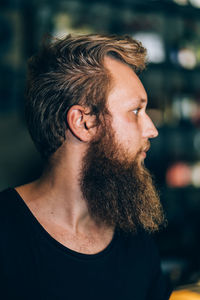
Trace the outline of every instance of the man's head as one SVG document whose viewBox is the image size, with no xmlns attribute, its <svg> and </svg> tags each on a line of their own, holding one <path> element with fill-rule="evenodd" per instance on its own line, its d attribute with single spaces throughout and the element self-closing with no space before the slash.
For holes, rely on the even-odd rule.
<svg viewBox="0 0 200 300">
<path fill-rule="evenodd" d="M 100 125 L 100 120 L 105 116 L 106 110 L 106 102 L 112 83 L 112 78 L 110 73 L 104 63 L 105 57 L 111 56 L 127 64 L 136 72 L 144 69 L 145 65 L 146 51 L 139 42 L 129 37 L 109 36 L 96 35 L 74 36 L 70 35 L 63 39 L 44 44 L 39 53 L 32 57 L 29 61 L 29 65 L 26 108 L 26 117 L 29 130 L 33 140 L 41 155 L 45 158 L 50 157 L 62 144 L 65 140 L 66 136 L 66 129 L 68 128 L 67 115 L 71 107 L 78 104 L 88 108 L 90 115 L 96 116 L 96 125 Z"/>
<path fill-rule="evenodd" d="M 31 59 L 29 64 L 30 68 L 26 110 L 29 129 L 33 139 L 42 156 L 46 158 L 51 157 L 62 144 L 67 142 L 68 132 L 80 143 L 87 145 L 80 168 L 80 176 L 79 181 L 82 193 L 87 202 L 90 214 L 98 222 L 103 222 L 111 226 L 116 226 L 125 231 L 134 231 L 139 226 L 151 231 L 157 230 L 163 221 L 162 209 L 150 175 L 143 165 L 143 161 L 150 146 L 149 139 L 157 136 L 157 131 L 146 112 L 147 96 L 143 86 L 136 73 L 145 67 L 146 52 L 140 43 L 128 37 L 90 35 L 88 36 L 68 37 L 43 48 L 39 54 Z"/>
</svg>

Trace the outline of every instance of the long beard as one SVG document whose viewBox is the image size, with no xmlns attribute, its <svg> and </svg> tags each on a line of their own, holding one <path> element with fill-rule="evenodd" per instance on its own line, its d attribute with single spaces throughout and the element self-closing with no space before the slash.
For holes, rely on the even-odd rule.
<svg viewBox="0 0 200 300">
<path fill-rule="evenodd" d="M 103 223 L 107 226 L 116 227 L 126 232 L 136 232 L 139 227 L 144 229 L 150 232 L 157 231 L 164 222 L 164 217 L 158 194 L 155 188 L 149 171 L 140 163 L 137 155 L 133 161 L 130 161 L 130 156 L 115 142 L 114 135 L 109 135 L 102 134 L 99 140 L 91 143 L 84 158 L 80 178 L 80 183 L 83 196 L 87 202 L 89 212 L 92 218 L 98 223 Z"/>
</svg>

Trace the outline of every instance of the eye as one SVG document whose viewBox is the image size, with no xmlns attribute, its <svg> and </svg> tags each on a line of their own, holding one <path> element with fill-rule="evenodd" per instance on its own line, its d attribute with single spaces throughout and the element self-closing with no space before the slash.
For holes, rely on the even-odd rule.
<svg viewBox="0 0 200 300">
<path fill-rule="evenodd" d="M 140 110 L 140 108 L 136 108 L 138 109 L 133 110 L 133 112 L 135 115 L 139 115 L 138 114 Z"/>
</svg>

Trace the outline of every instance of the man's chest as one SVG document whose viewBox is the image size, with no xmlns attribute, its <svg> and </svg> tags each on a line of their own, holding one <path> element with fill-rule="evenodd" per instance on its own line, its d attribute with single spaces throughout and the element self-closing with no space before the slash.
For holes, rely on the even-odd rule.
<svg viewBox="0 0 200 300">
<path fill-rule="evenodd" d="M 86 233 L 75 233 L 62 227 L 49 222 L 47 222 L 44 220 L 39 220 L 40 224 L 44 229 L 53 239 L 61 244 L 65 247 L 79 253 L 88 254 L 95 254 L 100 252 L 106 248 L 110 243 L 112 239 L 114 234 L 113 230 L 102 231 L 98 232 L 94 232 L 94 231 Z"/>
<path fill-rule="evenodd" d="M 146 299 L 147 288 L 149 277 L 144 267 L 143 260 L 136 257 L 130 261 L 128 255 L 120 250 L 119 243 L 115 241 L 112 247 L 96 255 L 89 255 L 81 254 L 67 248 L 62 244 L 55 240 L 51 235 L 47 235 L 45 231 L 36 232 L 30 228 L 25 235 L 17 236 L 16 240 L 18 241 L 14 248 L 8 245 L 4 255 L 0 263 L 3 267 L 0 276 L 3 292 L 9 295 L 3 298 L 9 300 L 13 299 L 30 300 L 34 299 L 43 300 L 63 300 L 72 299 L 77 300 L 81 299 L 94 300 L 106 300 L 110 299 L 123 300 L 142 300 Z"/>
<path fill-rule="evenodd" d="M 132 267 L 127 264 L 126 267 L 121 265 L 118 261 L 117 257 L 111 258 L 108 255 L 105 259 L 100 257 L 93 259 L 87 257 L 75 256 L 74 253 L 63 253 L 63 249 L 58 247 L 58 251 L 54 251 L 50 248 L 46 248 L 46 245 L 40 244 L 37 248 L 32 251 L 29 256 L 24 257 L 19 264 L 15 262 L 14 270 L 1 280 L 3 287 L 7 286 L 7 293 L 11 296 L 3 298 L 9 300 L 13 299 L 30 300 L 34 299 L 43 300 L 63 300 L 72 299 L 77 300 L 81 299 L 94 300 L 112 300 L 110 299 L 121 300 L 123 299 L 128 300 L 142 300 L 146 299 L 145 295 L 147 290 L 144 283 L 144 278 L 139 277 L 137 270 L 130 270 Z M 10 285 L 11 289 L 6 285 Z"/>
</svg>

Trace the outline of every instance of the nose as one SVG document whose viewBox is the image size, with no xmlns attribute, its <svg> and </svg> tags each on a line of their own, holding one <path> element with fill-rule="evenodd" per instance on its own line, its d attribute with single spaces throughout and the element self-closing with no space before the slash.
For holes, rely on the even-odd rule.
<svg viewBox="0 0 200 300">
<path fill-rule="evenodd" d="M 158 131 L 152 121 L 150 117 L 146 114 L 146 117 L 144 121 L 143 132 L 143 137 L 146 138 L 154 138 L 158 136 Z"/>
</svg>

